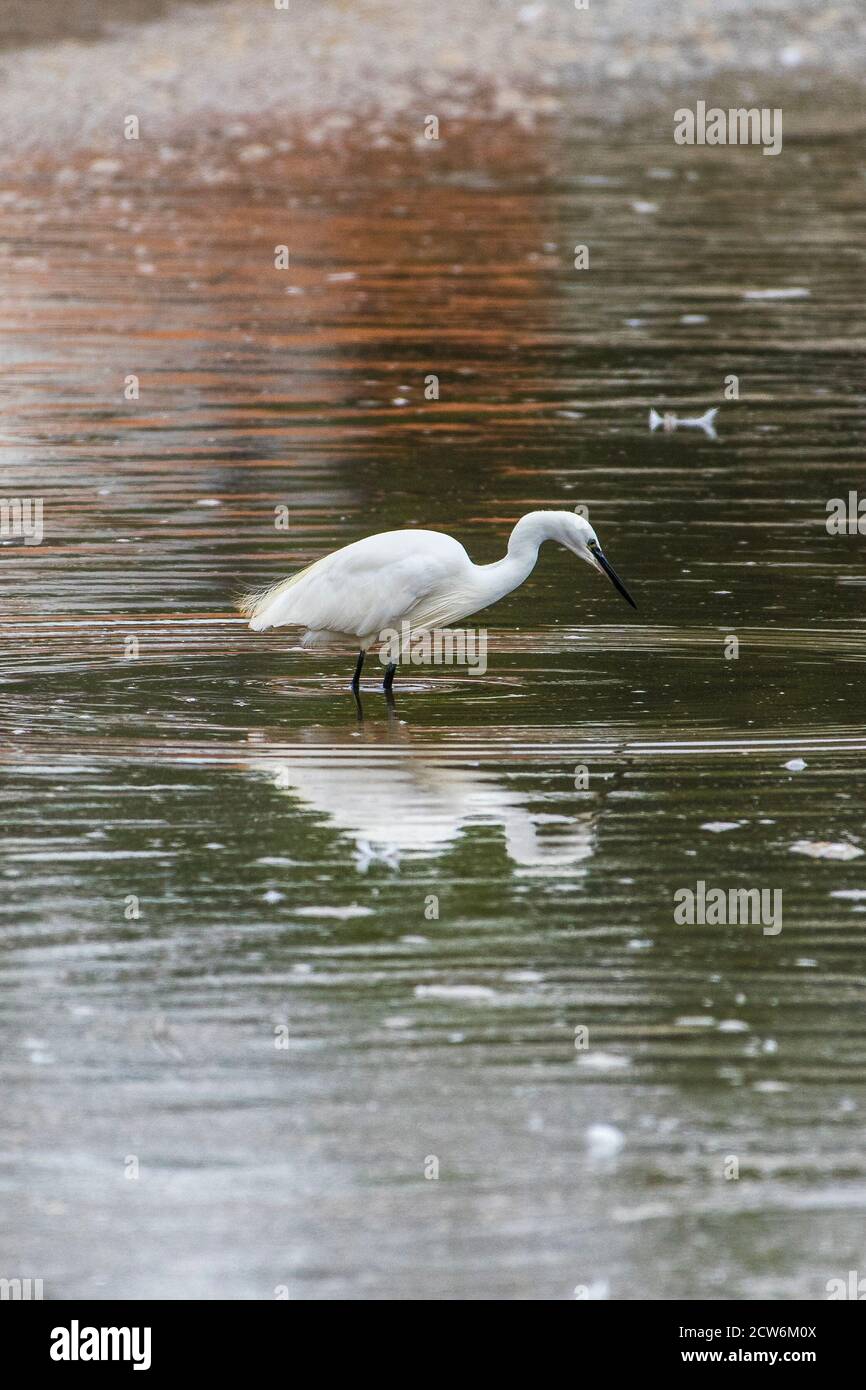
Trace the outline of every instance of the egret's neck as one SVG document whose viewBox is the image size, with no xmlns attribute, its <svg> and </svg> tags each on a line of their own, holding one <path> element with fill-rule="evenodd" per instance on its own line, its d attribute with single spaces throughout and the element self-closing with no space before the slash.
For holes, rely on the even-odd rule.
<svg viewBox="0 0 866 1390">
<path fill-rule="evenodd" d="M 486 603 L 491 603 L 511 592 L 525 581 L 536 565 L 539 546 L 546 539 L 552 538 L 546 514 L 541 511 L 524 515 L 516 524 L 509 539 L 507 554 L 500 560 L 488 565 L 476 567 L 480 575 Z"/>
</svg>

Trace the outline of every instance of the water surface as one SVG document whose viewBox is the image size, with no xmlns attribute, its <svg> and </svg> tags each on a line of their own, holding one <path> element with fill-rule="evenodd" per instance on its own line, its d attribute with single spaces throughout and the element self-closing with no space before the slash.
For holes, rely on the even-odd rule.
<svg viewBox="0 0 866 1390">
<path fill-rule="evenodd" d="M 322 157 L 221 135 L 204 162 L 178 147 L 9 178 L 2 193 L 2 485 L 7 496 L 44 497 L 43 544 L 4 541 L 0 697 L 4 879 L 0 1063 L 5 1101 L 3 1270 L 45 1279 L 46 1297 L 545 1298 L 823 1298 L 827 1280 L 864 1266 L 864 861 L 798 854 L 797 842 L 863 846 L 863 541 L 826 535 L 825 501 L 857 486 L 864 413 L 858 286 L 865 183 L 855 143 L 804 140 L 774 161 L 754 150 L 684 151 L 648 124 L 591 143 L 469 128 L 437 150 L 409 145 Z M 345 655 L 299 652 L 288 633 L 250 634 L 232 611 L 233 596 L 368 532 L 415 523 L 454 532 L 479 561 L 495 559 L 524 510 L 582 503 L 640 606 L 637 615 L 572 555 L 546 547 L 530 582 L 477 621 L 489 631 L 488 673 L 412 667 L 399 675 L 390 713 L 369 667 L 358 721 Z M 696 884 L 784 890 L 784 927 L 676 925 L 672 895 Z M 719 403 L 718 434 L 648 432 L 649 407 L 696 414 Z M 590 245 L 590 271 L 573 269 L 575 244 Z M 747 299 L 749 290 L 800 290 L 790 298 Z M 272 265 L 278 243 L 290 245 L 290 270 Z M 427 374 L 439 376 L 440 399 L 424 400 Z"/>
</svg>

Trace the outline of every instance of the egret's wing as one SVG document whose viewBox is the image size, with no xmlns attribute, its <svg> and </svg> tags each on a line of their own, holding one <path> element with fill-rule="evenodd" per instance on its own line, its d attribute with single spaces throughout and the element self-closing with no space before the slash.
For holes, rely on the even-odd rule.
<svg viewBox="0 0 866 1390">
<path fill-rule="evenodd" d="M 363 636 L 394 628 L 420 602 L 446 583 L 460 557 L 467 561 L 463 547 L 436 532 L 392 532 L 364 539 L 329 555 L 268 590 L 245 596 L 240 609 L 250 617 L 250 628 L 259 631 L 275 626 L 301 625 L 310 629 Z M 436 537 L 432 545 L 426 537 Z"/>
<path fill-rule="evenodd" d="M 446 627 L 478 611 L 480 604 L 477 592 L 467 583 L 457 583 L 445 587 L 435 586 L 417 600 L 410 611 L 405 615 L 413 630 L 429 630 Z"/>
</svg>

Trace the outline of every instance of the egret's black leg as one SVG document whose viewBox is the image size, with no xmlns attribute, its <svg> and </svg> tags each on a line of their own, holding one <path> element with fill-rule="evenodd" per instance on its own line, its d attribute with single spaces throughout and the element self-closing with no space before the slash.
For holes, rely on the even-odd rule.
<svg viewBox="0 0 866 1390">
<path fill-rule="evenodd" d="M 391 693 L 396 667 L 396 662 L 390 662 L 386 669 L 383 681 L 383 690 L 387 693 Z"/>
<path fill-rule="evenodd" d="M 357 697 L 359 687 L 360 677 L 364 662 L 366 652 L 362 648 L 359 652 L 355 669 L 351 684 L 352 690 Z"/>
</svg>

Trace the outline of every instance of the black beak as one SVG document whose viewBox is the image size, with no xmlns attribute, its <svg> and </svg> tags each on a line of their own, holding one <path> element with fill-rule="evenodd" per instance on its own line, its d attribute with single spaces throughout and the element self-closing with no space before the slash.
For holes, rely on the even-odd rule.
<svg viewBox="0 0 866 1390">
<path fill-rule="evenodd" d="M 598 545 L 590 545 L 590 552 L 601 568 L 611 581 L 614 587 L 631 606 L 636 609 L 637 605 L 616 573 L 613 567 L 608 561 Z"/>
</svg>

